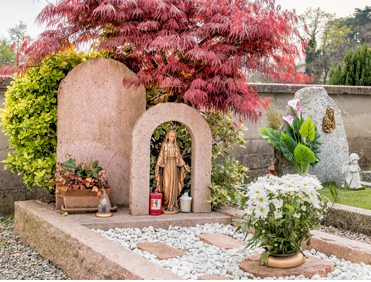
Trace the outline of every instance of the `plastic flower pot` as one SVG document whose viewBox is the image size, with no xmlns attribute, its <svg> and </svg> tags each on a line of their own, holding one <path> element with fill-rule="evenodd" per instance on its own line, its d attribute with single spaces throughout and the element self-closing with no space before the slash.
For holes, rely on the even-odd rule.
<svg viewBox="0 0 371 282">
<path fill-rule="evenodd" d="M 67 208 L 95 208 L 97 207 L 99 203 L 99 199 L 97 196 L 97 192 L 92 192 L 92 189 L 79 190 L 81 189 L 75 190 L 71 189 L 66 191 L 63 198 L 64 198 L 64 207 Z M 109 188 L 105 188 L 106 193 L 109 197 L 111 189 Z"/>
</svg>

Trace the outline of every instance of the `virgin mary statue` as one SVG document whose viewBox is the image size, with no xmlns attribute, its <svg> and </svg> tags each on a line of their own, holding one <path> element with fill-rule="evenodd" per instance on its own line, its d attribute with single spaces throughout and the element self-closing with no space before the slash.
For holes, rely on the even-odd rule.
<svg viewBox="0 0 371 282">
<path fill-rule="evenodd" d="M 163 193 L 163 207 L 162 209 L 163 213 L 178 213 L 179 211 L 178 199 L 184 186 L 184 179 L 186 174 L 186 170 L 189 171 L 189 168 L 183 160 L 176 140 L 177 134 L 175 130 L 171 129 L 166 134 L 165 140 L 162 144 L 159 156 L 157 160 L 155 171 L 156 189 L 161 193 Z"/>
</svg>

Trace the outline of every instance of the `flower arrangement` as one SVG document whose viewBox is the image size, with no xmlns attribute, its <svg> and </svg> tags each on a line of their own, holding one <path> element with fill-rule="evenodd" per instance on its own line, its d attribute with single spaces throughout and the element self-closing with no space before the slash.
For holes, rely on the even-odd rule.
<svg viewBox="0 0 371 282">
<path fill-rule="evenodd" d="M 290 115 L 282 118 L 288 122 L 285 133 L 271 128 L 260 128 L 259 133 L 268 143 L 273 145 L 276 149 L 280 150 L 287 159 L 293 166 L 299 174 L 308 173 L 309 166 L 318 167 L 321 157 L 321 147 L 322 143 L 321 138 L 316 126 L 310 117 L 306 120 L 301 116 L 302 106 L 298 106 L 299 99 L 289 100 L 288 104 L 293 108 L 295 117 Z"/>
<path fill-rule="evenodd" d="M 291 254 L 299 251 L 305 256 L 301 248 L 302 242 L 306 239 L 309 246 L 310 242 L 310 230 L 318 228 L 324 213 L 327 209 L 328 200 L 316 191 L 323 188 L 321 184 L 316 178 L 288 174 L 280 178 L 275 176 L 265 177 L 259 177 L 257 181 L 251 184 L 247 190 L 246 198 L 242 198 L 239 206 L 246 211 L 242 219 L 236 219 L 233 221 L 241 223 L 240 228 L 244 234 L 247 226 L 255 228 L 254 236 L 249 241 L 248 247 L 257 245 L 265 249 L 266 253 L 261 257 L 261 265 L 267 263 L 270 254 Z M 248 220 L 244 219 L 246 216 Z"/>
<path fill-rule="evenodd" d="M 97 192 L 98 197 L 100 197 L 105 188 L 110 188 L 108 184 L 108 180 L 104 170 L 98 165 L 98 161 L 92 161 L 88 166 L 84 163 L 76 164 L 76 160 L 70 158 L 69 160 L 63 163 L 57 163 L 56 167 L 56 171 L 54 175 L 55 180 L 51 182 L 51 186 L 56 186 L 56 192 L 61 199 L 64 192 L 71 189 L 75 190 L 79 189 L 83 190 L 88 189 L 92 189 L 92 192 Z"/>
</svg>

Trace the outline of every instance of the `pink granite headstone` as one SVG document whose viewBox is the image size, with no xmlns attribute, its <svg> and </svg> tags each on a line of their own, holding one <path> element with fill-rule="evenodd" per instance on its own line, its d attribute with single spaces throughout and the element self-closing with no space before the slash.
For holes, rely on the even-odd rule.
<svg viewBox="0 0 371 282">
<path fill-rule="evenodd" d="M 146 93 L 144 87 L 134 88 L 128 88 L 123 85 L 123 78 L 136 78 L 136 75 L 123 64 L 111 59 L 95 58 L 82 63 L 74 68 L 61 82 L 58 93 L 58 106 L 57 113 L 58 117 L 57 130 L 58 141 L 57 150 L 57 161 L 63 163 L 66 159 L 65 154 L 67 153 L 78 162 L 84 162 L 88 163 L 93 160 L 98 160 L 100 166 L 106 169 L 110 185 L 112 189 L 110 199 L 113 204 L 122 205 L 129 205 L 130 162 L 131 140 L 133 128 L 136 122 L 146 109 Z M 63 203 L 63 199 L 57 199 L 57 210 Z"/>
</svg>

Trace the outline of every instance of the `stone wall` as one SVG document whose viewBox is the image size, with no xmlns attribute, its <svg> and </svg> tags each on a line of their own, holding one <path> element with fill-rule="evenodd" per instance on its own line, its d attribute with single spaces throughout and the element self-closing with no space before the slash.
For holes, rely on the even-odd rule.
<svg viewBox="0 0 371 282">
<path fill-rule="evenodd" d="M 371 123 L 369 122 L 371 118 L 371 87 L 337 86 L 327 86 L 319 85 L 325 88 L 327 92 L 341 110 L 348 141 L 350 153 L 357 153 L 360 157 L 359 163 L 362 169 L 369 170 L 371 165 Z M 232 154 L 237 159 L 251 170 L 247 174 L 252 178 L 267 174 L 269 172 L 267 168 L 274 162 L 273 150 L 260 136 L 258 132 L 258 128 L 267 126 L 267 121 L 265 117 L 265 112 L 263 112 L 263 116 L 258 124 L 245 123 L 249 130 L 245 132 L 246 148 L 236 148 Z M 258 88 L 258 93 L 261 99 L 270 97 L 272 103 L 276 110 L 282 113 L 285 111 L 288 100 L 292 99 L 296 91 L 304 87 L 300 85 L 265 84 L 256 84 Z"/>
<path fill-rule="evenodd" d="M 14 202 L 19 201 L 35 199 L 39 199 L 50 194 L 43 189 L 41 188 L 33 188 L 32 191 L 27 189 L 22 180 L 22 176 L 13 175 L 10 169 L 4 170 L 4 165 L 6 164 L 0 162 L 0 216 L 6 216 L 11 215 L 14 211 Z M 5 136 L 2 131 L 0 134 L 0 161 L 5 160 L 7 157 L 9 151 L 9 137 Z M 3 80 L 0 84 L 0 107 L 3 108 L 4 106 L 6 88 L 10 81 L 5 81 Z"/>
</svg>

